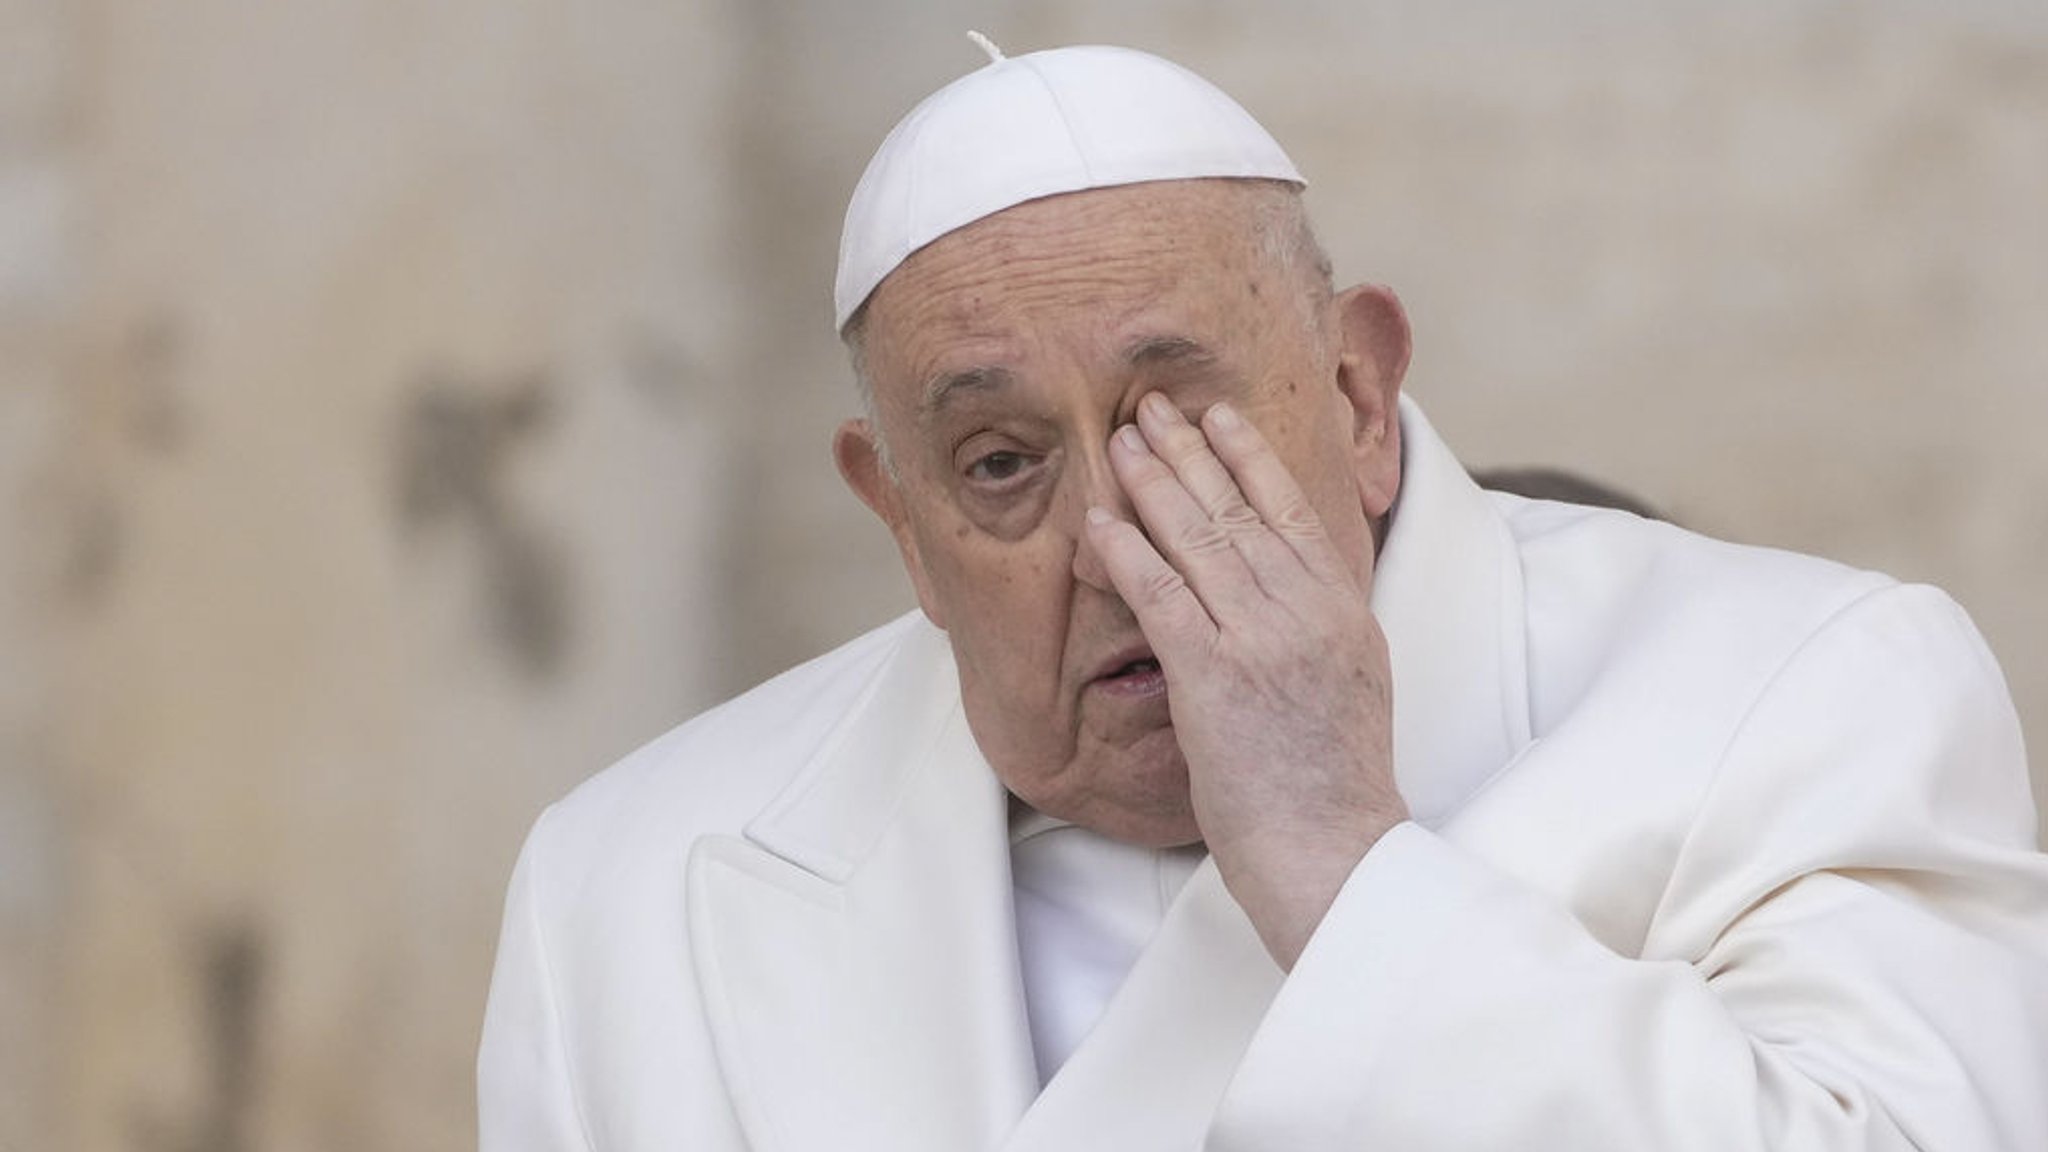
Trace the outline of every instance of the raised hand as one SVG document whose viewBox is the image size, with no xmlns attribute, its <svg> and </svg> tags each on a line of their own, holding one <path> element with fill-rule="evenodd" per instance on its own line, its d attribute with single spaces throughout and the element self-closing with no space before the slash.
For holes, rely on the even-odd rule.
<svg viewBox="0 0 2048 1152">
<path fill-rule="evenodd" d="M 1164 672 L 1176 737 L 1186 761 L 1195 816 L 1228 887 L 1281 967 L 1290 969 L 1353 867 L 1381 834 L 1408 816 L 1391 774 L 1391 683 L 1385 639 L 1367 604 L 1367 593 L 1329 537 L 1306 495 L 1255 427 L 1223 403 L 1208 409 L 1199 429 L 1156 392 L 1140 402 L 1137 421 L 1114 434 L 1109 459 L 1144 529 L 1097 507 L 1088 513 L 1088 534 L 1120 596 L 1130 605 Z"/>
</svg>

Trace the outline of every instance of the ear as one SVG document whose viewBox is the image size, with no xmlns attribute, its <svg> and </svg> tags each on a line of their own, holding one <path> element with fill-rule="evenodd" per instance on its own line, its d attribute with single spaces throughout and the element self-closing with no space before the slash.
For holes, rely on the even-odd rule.
<svg viewBox="0 0 2048 1152">
<path fill-rule="evenodd" d="M 856 496 L 885 524 L 895 541 L 922 610 L 934 625 L 944 630 L 945 622 L 932 591 L 906 510 L 899 481 L 884 464 L 877 432 L 865 418 L 844 420 L 835 433 L 833 445 L 835 462 L 843 479 Z"/>
<path fill-rule="evenodd" d="M 1397 400 L 1411 353 L 1411 334 L 1404 308 L 1391 290 L 1382 286 L 1364 285 L 1343 291 L 1334 302 L 1341 344 L 1337 384 L 1353 412 L 1353 469 L 1367 514 L 1376 522 L 1391 510 L 1398 492 L 1402 462 Z"/>
</svg>

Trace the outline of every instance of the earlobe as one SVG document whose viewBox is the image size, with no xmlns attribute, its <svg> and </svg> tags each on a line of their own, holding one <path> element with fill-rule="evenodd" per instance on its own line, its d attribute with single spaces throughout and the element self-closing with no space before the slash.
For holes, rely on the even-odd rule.
<svg viewBox="0 0 2048 1152">
<path fill-rule="evenodd" d="M 1339 385 L 1353 413 L 1353 466 L 1367 514 L 1376 519 L 1392 509 L 1401 479 L 1398 398 L 1411 353 L 1411 334 L 1404 308 L 1391 290 L 1377 285 L 1362 285 L 1343 292 L 1334 303 L 1341 333 Z"/>
<path fill-rule="evenodd" d="M 945 629 L 945 622 L 932 592 L 906 509 L 899 483 L 884 461 L 878 433 L 867 420 L 855 418 L 844 421 L 835 432 L 833 444 L 834 459 L 841 476 L 851 491 L 881 520 L 891 533 L 922 610 L 935 626 Z"/>
</svg>

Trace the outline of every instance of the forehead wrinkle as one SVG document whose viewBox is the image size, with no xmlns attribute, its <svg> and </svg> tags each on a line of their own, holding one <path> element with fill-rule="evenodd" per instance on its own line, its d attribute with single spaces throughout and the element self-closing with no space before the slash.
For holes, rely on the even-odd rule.
<svg viewBox="0 0 2048 1152">
<path fill-rule="evenodd" d="M 928 319 L 964 319 L 992 307 L 1009 313 L 1028 312 L 1043 303 L 1064 304 L 1131 293 L 1163 291 L 1184 280 L 1188 260 L 1200 258 L 1185 245 L 1187 222 L 1154 216 L 1128 221 L 1120 234 L 1105 236 L 1094 231 L 1092 218 L 1045 220 L 1015 209 L 937 240 L 906 261 L 903 270 L 923 288 L 912 310 Z"/>
<path fill-rule="evenodd" d="M 925 375 L 959 363 L 968 347 L 982 345 L 982 363 L 1003 361 L 1043 335 L 1042 318 L 1093 314 L 1091 326 L 1104 335 L 1144 327 L 1155 308 L 1173 301 L 1209 301 L 1201 285 L 1243 278 L 1252 248 L 1241 239 L 1252 232 L 1240 190 L 1198 182 L 1084 192 L 1027 203 L 943 236 L 912 255 L 878 287 L 871 316 L 895 350 L 886 358 L 908 370 L 912 398 L 942 400 Z M 1192 350 L 1160 347 L 1140 360 L 1192 362 Z M 1128 365 L 1130 349 L 1120 340 L 1110 344 Z"/>
<path fill-rule="evenodd" d="M 1154 253 L 1119 251 L 1114 248 L 1054 250 L 1010 246 L 979 254 L 979 259 L 965 260 L 926 283 L 933 298 L 925 310 L 927 323 L 966 325 L 981 322 L 1013 336 L 1036 328 L 1042 317 L 1081 311 L 1095 313 L 1112 328 L 1123 322 L 1121 316 L 1111 321 L 1111 314 L 1142 314 L 1183 280 L 1177 269 Z"/>
</svg>

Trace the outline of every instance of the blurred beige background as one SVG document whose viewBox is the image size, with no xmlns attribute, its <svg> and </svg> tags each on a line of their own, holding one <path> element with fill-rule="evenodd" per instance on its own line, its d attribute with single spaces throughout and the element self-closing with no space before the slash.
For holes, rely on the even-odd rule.
<svg viewBox="0 0 2048 1152">
<path fill-rule="evenodd" d="M 1250 106 L 1296 154 L 1342 278 L 1388 281 L 1409 300 L 1420 346 L 1410 385 L 1470 463 L 1560 463 L 1632 489 L 1707 532 L 1824 553 L 1950 588 L 1990 636 L 2033 733 L 2048 729 L 2048 61 L 2048 8 L 2037 1 L 1262 0 L 778 3 L 767 0 L 288 0 L 0 0 L 0 1151 L 173 1152 L 452 1150 L 473 1146 L 470 1069 L 504 880 L 528 822 L 575 781 L 695 710 L 909 606 L 885 540 L 832 476 L 826 442 L 852 395 L 829 323 L 838 212 L 870 148 L 918 95 L 979 62 L 960 30 L 978 26 L 1015 51 L 1092 39 L 1157 49 L 1202 70 Z"/>
</svg>

